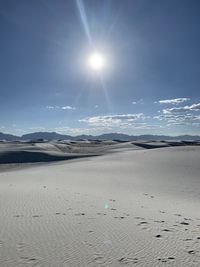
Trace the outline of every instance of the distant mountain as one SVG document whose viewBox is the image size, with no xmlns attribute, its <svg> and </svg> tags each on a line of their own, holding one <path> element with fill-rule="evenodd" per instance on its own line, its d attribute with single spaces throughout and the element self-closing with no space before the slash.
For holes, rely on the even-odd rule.
<svg viewBox="0 0 200 267">
<path fill-rule="evenodd" d="M 5 134 L 0 132 L 0 140 L 5 140 L 10 141 L 19 140 L 20 137 L 9 134 Z"/>
<path fill-rule="evenodd" d="M 187 135 L 173 136 L 157 135 L 141 135 L 136 137 L 139 138 L 136 140 L 146 140 L 159 141 L 163 140 L 178 141 L 178 140 L 183 141 L 200 141 L 200 136 Z"/>
<path fill-rule="evenodd" d="M 54 132 L 34 132 L 36 133 L 31 133 L 23 135 L 22 135 L 20 139 L 23 140 L 32 140 L 43 139 L 50 140 L 67 139 L 72 139 L 72 137 L 68 135 L 62 135 L 58 133 Z"/>
<path fill-rule="evenodd" d="M 105 140 L 116 140 L 127 141 L 136 140 L 135 137 L 136 136 L 130 136 L 125 134 L 119 133 L 110 133 L 106 134 L 103 134 L 99 136 L 96 137 L 96 139 Z"/>
<path fill-rule="evenodd" d="M 177 141 L 177 140 L 190 141 L 196 141 L 200 140 L 200 136 L 185 135 L 175 136 L 156 135 L 141 135 L 137 136 L 129 135 L 118 133 L 107 133 L 109 134 L 105 134 L 98 136 L 93 137 L 96 139 L 103 140 L 112 140 L 131 141 L 135 141 L 139 140 L 152 141 L 172 140 Z"/>
<path fill-rule="evenodd" d="M 200 136 L 184 135 L 176 136 L 154 135 L 142 135 L 136 136 L 132 135 L 128 135 L 120 133 L 111 133 L 103 134 L 98 136 L 88 135 L 82 135 L 76 136 L 64 135 L 54 132 L 34 132 L 36 133 L 31 133 L 20 136 L 16 136 L 9 134 L 0 133 L 0 140 L 6 140 L 10 141 L 19 140 L 35 140 L 39 139 L 52 140 L 83 140 L 110 140 L 131 141 L 143 140 L 148 141 L 154 141 L 169 140 L 174 141 L 178 140 L 187 141 L 200 141 Z"/>
</svg>

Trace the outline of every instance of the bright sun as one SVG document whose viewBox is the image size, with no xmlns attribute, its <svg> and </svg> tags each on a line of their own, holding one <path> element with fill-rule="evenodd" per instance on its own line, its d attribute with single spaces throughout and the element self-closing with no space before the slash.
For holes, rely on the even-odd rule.
<svg viewBox="0 0 200 267">
<path fill-rule="evenodd" d="M 96 53 L 91 54 L 88 59 L 89 66 L 94 70 L 97 71 L 101 71 L 103 68 L 105 64 L 105 59 L 103 55 L 99 53 L 95 52 Z"/>
</svg>

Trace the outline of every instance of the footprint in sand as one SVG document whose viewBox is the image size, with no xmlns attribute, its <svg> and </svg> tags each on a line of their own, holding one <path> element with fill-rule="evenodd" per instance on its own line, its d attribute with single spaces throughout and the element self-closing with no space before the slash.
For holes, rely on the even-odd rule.
<svg viewBox="0 0 200 267">
<path fill-rule="evenodd" d="M 84 213 L 76 213 L 75 216 L 84 216 L 86 214 Z"/>
<path fill-rule="evenodd" d="M 98 256 L 94 258 L 94 262 L 98 263 L 99 264 L 104 263 L 103 257 L 102 256 Z"/>
<path fill-rule="evenodd" d="M 188 253 L 191 254 L 195 254 L 196 253 L 195 250 L 189 250 Z"/>
<path fill-rule="evenodd" d="M 158 258 L 158 262 L 159 261 L 164 263 L 167 262 L 167 259 L 162 258 Z"/>
<path fill-rule="evenodd" d="M 105 264 L 105 260 L 103 256 L 101 254 L 97 254 L 93 257 L 95 258 L 90 262 L 92 263 L 101 264 Z"/>
<path fill-rule="evenodd" d="M 139 226 L 142 225 L 148 224 L 148 222 L 144 221 L 140 221 L 142 222 L 138 223 Z"/>
<path fill-rule="evenodd" d="M 180 224 L 185 225 L 189 225 L 189 223 L 184 221 L 182 222 L 180 222 Z"/>
<path fill-rule="evenodd" d="M 23 217 L 23 215 L 15 215 L 12 217 L 18 218 Z"/>
<path fill-rule="evenodd" d="M 161 234 L 158 234 L 154 237 L 159 238 L 163 237 L 162 236 Z"/>
<path fill-rule="evenodd" d="M 127 265 L 131 264 L 138 263 L 138 258 L 124 257 L 123 257 L 118 260 L 121 265 Z"/>
<path fill-rule="evenodd" d="M 27 263 L 31 263 L 37 261 L 37 259 L 35 258 L 31 258 L 29 259 L 28 259 Z"/>
<path fill-rule="evenodd" d="M 184 220 L 189 221 L 194 221 L 190 218 L 184 218 Z"/>
<path fill-rule="evenodd" d="M 23 262 L 21 263 L 25 265 L 23 266 L 36 266 L 41 264 L 41 260 L 38 259 L 34 257 L 29 257 L 23 256 L 25 257 L 20 257 L 20 260 Z"/>
<path fill-rule="evenodd" d="M 175 257 L 170 257 L 166 258 L 158 258 L 158 262 L 159 261 L 163 263 L 169 262 L 167 261 L 170 260 L 175 260 Z"/>
<path fill-rule="evenodd" d="M 167 232 L 172 232 L 172 230 L 165 228 L 166 229 L 162 229 L 162 231 Z"/>
<path fill-rule="evenodd" d="M 156 220 L 153 222 L 160 223 L 164 223 L 166 221 L 162 220 Z"/>
<path fill-rule="evenodd" d="M 174 214 L 175 216 L 179 217 L 183 216 L 180 214 Z"/>
<path fill-rule="evenodd" d="M 160 210 L 159 212 L 163 214 L 167 212 Z"/>
<path fill-rule="evenodd" d="M 148 196 L 151 198 L 155 198 L 155 196 L 151 195 L 149 196 L 149 194 L 145 193 L 142 195 Z"/>
</svg>

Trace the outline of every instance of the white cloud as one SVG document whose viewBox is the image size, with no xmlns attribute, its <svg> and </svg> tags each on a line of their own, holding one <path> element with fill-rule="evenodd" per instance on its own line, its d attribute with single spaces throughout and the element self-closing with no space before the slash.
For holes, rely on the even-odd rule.
<svg viewBox="0 0 200 267">
<path fill-rule="evenodd" d="M 132 101 L 132 103 L 133 105 L 138 104 L 144 104 L 144 100 L 142 99 L 141 99 L 137 101 Z"/>
<path fill-rule="evenodd" d="M 164 114 L 153 117 L 155 118 L 153 119 L 157 119 L 161 121 L 166 121 L 168 126 L 173 125 L 192 125 L 196 126 L 200 125 L 200 115 L 194 115 L 190 113 L 183 114 L 179 114 L 178 113 L 174 114 Z"/>
<path fill-rule="evenodd" d="M 61 109 L 66 110 L 75 110 L 75 107 L 69 106 L 64 106 L 62 107 L 61 108 Z"/>
<path fill-rule="evenodd" d="M 74 110 L 77 108 L 70 106 L 48 106 L 45 108 L 50 109 L 56 109 L 69 110 Z"/>
<path fill-rule="evenodd" d="M 185 106 L 191 110 L 195 110 L 196 111 L 200 110 L 200 103 L 196 103 L 198 104 L 192 104 L 191 106 L 187 107 L 189 106 Z"/>
<path fill-rule="evenodd" d="M 138 120 L 140 119 L 144 119 L 145 117 L 143 113 L 140 113 L 136 114 L 126 114 L 114 115 L 98 116 L 87 118 L 85 118 L 78 121 L 80 122 L 84 122 L 94 126 L 117 126 L 117 127 L 128 124 L 132 124 L 133 122 Z"/>
<path fill-rule="evenodd" d="M 193 104 L 189 106 L 180 107 L 172 108 L 163 109 L 163 113 L 165 114 L 180 113 L 184 113 L 190 111 L 199 111 L 200 109 L 200 103 L 196 103 L 198 104 Z"/>
<path fill-rule="evenodd" d="M 191 99 L 189 98 L 176 98 L 174 99 L 160 100 L 159 99 L 158 103 L 163 104 L 178 104 L 182 103 L 186 101 L 189 101 Z M 155 103 L 157 103 L 156 101 Z"/>
</svg>

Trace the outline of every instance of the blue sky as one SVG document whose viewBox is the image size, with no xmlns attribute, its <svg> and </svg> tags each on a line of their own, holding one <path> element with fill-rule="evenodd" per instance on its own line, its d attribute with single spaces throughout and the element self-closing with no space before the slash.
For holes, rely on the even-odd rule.
<svg viewBox="0 0 200 267">
<path fill-rule="evenodd" d="M 19 135 L 35 131 L 55 131 L 72 135 L 85 134 L 99 134 L 107 132 L 119 132 L 131 134 L 166 134 L 170 135 L 187 134 L 200 134 L 200 96 L 199 92 L 200 76 L 200 0 L 100 0 L 29 0 L 0 0 L 0 7 L 0 131 Z M 87 58 L 95 50 L 99 51 L 105 58 L 105 68 L 100 72 L 94 72 L 88 65 Z"/>
</svg>

